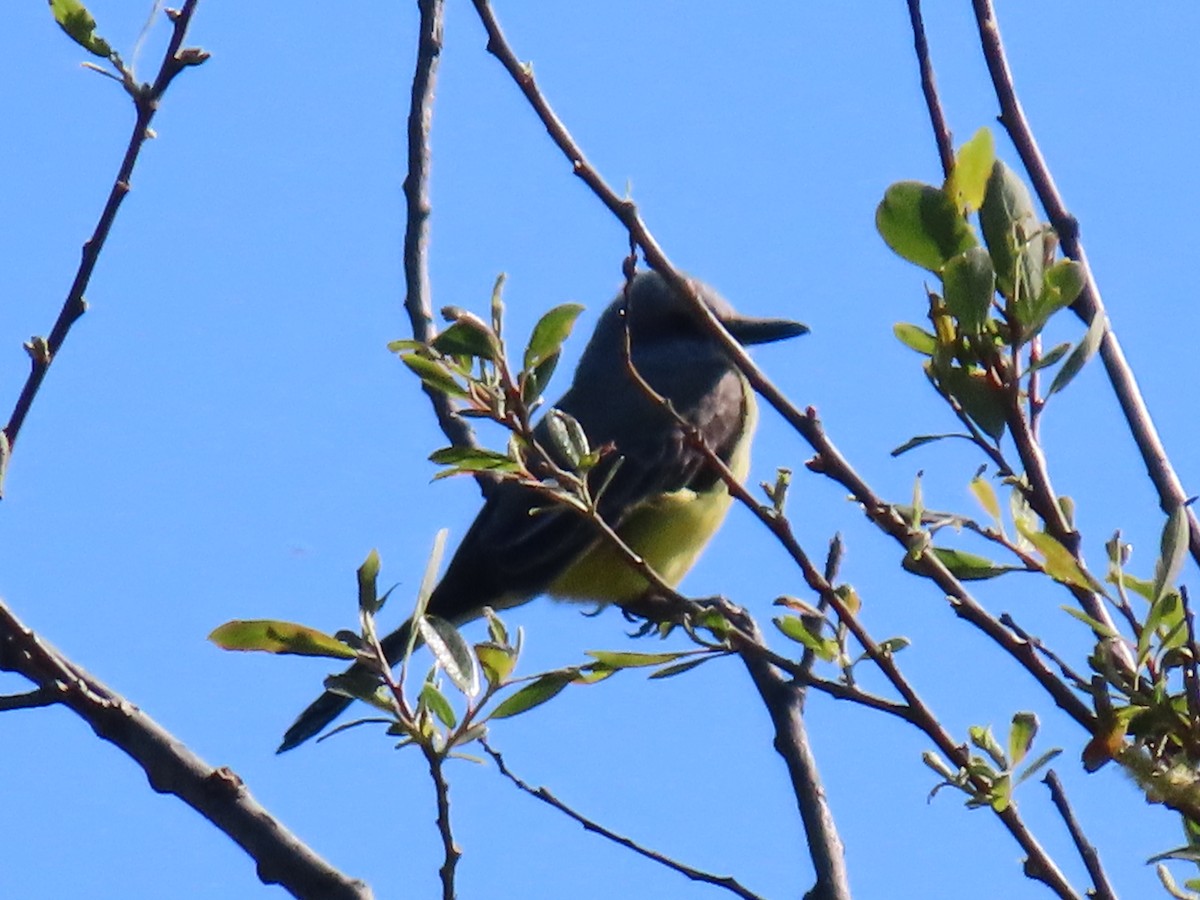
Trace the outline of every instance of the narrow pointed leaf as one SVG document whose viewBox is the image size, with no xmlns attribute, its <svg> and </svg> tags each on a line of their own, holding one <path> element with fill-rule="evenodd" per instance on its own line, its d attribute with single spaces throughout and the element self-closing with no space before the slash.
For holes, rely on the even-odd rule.
<svg viewBox="0 0 1200 900">
<path fill-rule="evenodd" d="M 368 615 L 374 615 L 378 610 L 381 604 L 378 600 L 377 593 L 377 579 L 381 563 L 378 552 L 373 548 L 357 571 L 358 597 L 359 610 Z"/>
<path fill-rule="evenodd" d="M 1037 717 L 1033 712 L 1017 712 L 1012 719 L 1008 739 L 1008 757 L 1010 769 L 1015 769 L 1026 756 L 1038 731 L 1039 725 Z"/>
<path fill-rule="evenodd" d="M 1089 578 L 1073 555 L 1058 540 L 1048 533 L 1030 528 L 1023 522 L 1017 522 L 1017 528 L 1023 537 L 1028 540 L 1043 557 L 1045 571 L 1055 580 L 1091 591 L 1103 593 L 1102 587 Z"/>
<path fill-rule="evenodd" d="M 934 335 L 911 323 L 896 323 L 893 327 L 894 334 L 902 343 L 917 352 L 927 356 L 932 356 L 937 348 L 937 341 Z"/>
<path fill-rule="evenodd" d="M 649 675 L 649 679 L 664 679 L 685 673 L 716 657 L 716 654 L 703 654 L 659 669 Z"/>
<path fill-rule="evenodd" d="M 632 652 L 601 651 L 587 651 L 587 655 L 600 662 L 615 669 L 655 666 L 676 661 L 685 654 L 678 652 L 648 653 Z"/>
<path fill-rule="evenodd" d="M 1025 571 L 1020 567 L 1000 564 L 981 556 L 957 549 L 941 547 L 931 547 L 928 551 L 934 556 L 957 578 L 962 581 L 971 581 L 992 579 L 1012 571 Z M 906 554 L 902 561 L 902 568 L 915 574 L 922 574 L 921 564 L 910 555 Z"/>
<path fill-rule="evenodd" d="M 1105 333 L 1107 320 L 1105 315 L 1099 313 L 1094 316 L 1084 337 L 1071 353 L 1053 380 L 1047 394 L 1050 396 L 1064 389 L 1082 369 L 1099 348 Z"/>
<path fill-rule="evenodd" d="M 969 485 L 969 489 L 983 508 L 998 525 L 1001 520 L 1001 513 L 998 498 L 990 482 L 980 477 L 974 477 Z"/>
<path fill-rule="evenodd" d="M 457 718 L 452 706 L 442 692 L 433 683 L 425 683 L 421 689 L 420 699 L 438 719 L 444 725 L 448 728 L 453 728 L 457 723 Z"/>
<path fill-rule="evenodd" d="M 572 671 L 561 671 L 547 674 L 525 686 L 508 697 L 493 710 L 488 719 L 501 719 L 521 714 L 553 698 L 574 680 L 576 673 Z"/>
<path fill-rule="evenodd" d="M 405 366 L 415 373 L 426 386 L 451 396 L 460 397 L 468 396 L 466 389 L 439 363 L 428 359 L 415 353 L 404 353 L 399 357 Z"/>
<path fill-rule="evenodd" d="M 270 653 L 348 659 L 354 659 L 357 655 L 354 650 L 332 636 L 312 628 L 294 623 L 275 620 L 234 620 L 219 626 L 207 638 L 223 649 L 243 651 L 261 651 Z"/>
<path fill-rule="evenodd" d="M 1185 505 L 1176 505 L 1165 523 L 1160 542 L 1160 556 L 1155 568 L 1154 596 L 1156 601 L 1160 600 L 1164 595 L 1178 580 L 1188 549 L 1189 530 Z"/>
<path fill-rule="evenodd" d="M 547 359 L 558 354 L 563 343 L 570 334 L 576 320 L 584 308 L 582 305 L 570 303 L 555 307 L 541 317 L 535 326 L 525 351 L 524 360 L 524 370 L 531 370 Z"/>
</svg>

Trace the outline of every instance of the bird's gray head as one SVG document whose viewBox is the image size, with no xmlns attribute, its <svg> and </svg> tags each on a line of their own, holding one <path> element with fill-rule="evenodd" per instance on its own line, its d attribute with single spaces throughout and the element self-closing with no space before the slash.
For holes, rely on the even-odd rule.
<svg viewBox="0 0 1200 900">
<path fill-rule="evenodd" d="M 614 349 L 624 353 L 625 330 L 628 326 L 631 347 L 635 354 L 660 342 L 698 342 L 715 348 L 716 342 L 706 326 L 694 312 L 688 299 L 671 290 L 663 277 L 655 271 L 643 271 L 636 275 L 627 289 L 623 288 L 611 304 L 602 313 L 581 360 L 580 371 L 587 371 L 592 360 L 611 360 Z M 693 284 L 701 298 L 734 337 L 745 345 L 770 342 L 806 333 L 809 329 L 800 323 L 784 319 L 755 318 L 741 315 L 713 288 L 694 279 Z"/>
</svg>

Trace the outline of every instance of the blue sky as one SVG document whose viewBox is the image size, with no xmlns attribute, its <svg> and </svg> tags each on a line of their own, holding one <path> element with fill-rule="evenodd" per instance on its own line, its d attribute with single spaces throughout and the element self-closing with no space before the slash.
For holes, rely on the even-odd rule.
<svg viewBox="0 0 1200 900">
<path fill-rule="evenodd" d="M 415 5 L 247 4 L 202 0 L 191 38 L 214 56 L 171 88 L 89 292 L 91 311 L 76 325 L 21 435 L 0 509 L 0 596 L 45 637 L 156 718 L 209 762 L 234 767 L 261 802 L 340 868 L 373 884 L 378 897 L 433 895 L 439 858 L 430 787 L 417 757 L 364 730 L 277 759 L 274 744 L 326 672 L 321 662 L 220 653 L 204 637 L 226 619 L 272 615 L 333 630 L 354 623 L 354 568 L 376 546 L 399 598 L 414 591 L 436 530 L 461 536 L 479 503 L 470 481 L 432 483 L 427 454 L 444 443 L 422 394 L 384 345 L 406 335 L 401 276 L 403 133 L 416 27 Z M 894 460 L 887 452 L 911 436 L 951 426 L 891 325 L 922 318 L 922 273 L 893 256 L 874 233 L 873 210 L 891 181 L 940 178 L 917 78 L 904 4 L 714 4 L 609 2 L 497 5 L 509 37 L 597 168 L 619 189 L 627 185 L 668 255 L 749 312 L 803 319 L 813 334 L 755 352 L 764 369 L 798 404 L 817 406 L 833 439 L 881 494 L 904 503 L 921 468 L 929 505 L 974 512 L 966 485 L 980 461 L 960 447 L 935 445 Z M 1200 11 L 1194 8 L 1005 4 L 998 10 L 1022 100 L 1086 243 L 1110 315 L 1186 487 L 1200 485 L 1189 361 L 1200 319 L 1187 266 L 1195 251 L 1196 33 Z M 765 897 L 798 896 L 811 882 L 802 837 L 765 715 L 740 667 L 726 661 L 659 684 L 629 672 L 494 728 L 494 742 L 518 773 L 608 825 L 702 868 L 731 873 Z M 432 269 L 435 303 L 484 309 L 496 274 L 506 271 L 511 333 L 526 333 L 542 309 L 567 301 L 586 303 L 583 335 L 618 286 L 626 235 L 571 172 L 496 61 L 468 4 L 451 2 L 435 119 Z M 65 710 L 14 712 L 0 718 L 0 896 L 108 898 L 263 896 L 248 858 L 185 806 L 150 792 L 139 769 Z M 810 451 L 794 433 L 764 413 L 752 478 L 796 468 L 790 508 L 800 540 L 817 556 L 835 531 L 849 542 L 843 575 L 859 589 L 872 633 L 910 637 L 903 668 L 955 733 L 1032 708 L 1043 715 L 1038 747 L 1063 746 L 1058 772 L 1123 896 L 1153 896 L 1157 880 L 1142 860 L 1179 842 L 1178 827 L 1112 769 L 1086 777 L 1076 763 L 1083 736 L 1053 713 L 1031 682 L 952 615 L 930 585 L 898 571 L 898 553 L 829 482 L 801 471 Z M 43 3 L 6 9 L 8 77 L 0 83 L 10 187 L 0 194 L 0 404 L 14 401 L 28 365 L 19 343 L 50 328 L 115 172 L 132 120 L 128 102 L 113 83 L 77 67 L 84 55 L 56 29 Z M 928 741 L 910 727 L 815 695 L 807 717 L 859 897 L 1048 896 L 1019 873 L 1019 850 L 989 813 L 966 810 L 950 792 L 925 802 L 935 777 L 919 763 Z M 514 790 L 490 768 L 463 763 L 451 769 L 462 897 L 719 896 L 614 848 Z M 1149 572 L 1162 520 L 1098 365 L 1052 404 L 1043 428 L 1057 488 L 1075 498 L 1090 560 L 1117 527 L 1137 546 L 1133 570 Z M 803 594 L 801 578 L 744 511 L 737 510 L 683 587 L 698 596 L 724 592 L 766 621 L 777 594 Z M 946 110 L 959 142 L 997 114 L 967 4 L 929 3 L 927 26 Z M 585 649 L 632 647 L 624 621 L 539 601 L 507 616 L 527 629 L 526 672 L 579 661 Z M 979 598 L 1081 659 L 1087 635 L 1059 609 L 1067 595 L 1014 576 L 980 587 Z M 1017 794 L 1029 823 L 1081 889 L 1084 875 L 1039 783 Z M 146 11 L 112 0 L 91 4 L 105 37 L 122 51 L 132 47 Z M 149 78 L 166 33 L 160 25 L 139 67 Z M 1065 317 L 1051 336 L 1069 340 L 1083 330 Z"/>
</svg>

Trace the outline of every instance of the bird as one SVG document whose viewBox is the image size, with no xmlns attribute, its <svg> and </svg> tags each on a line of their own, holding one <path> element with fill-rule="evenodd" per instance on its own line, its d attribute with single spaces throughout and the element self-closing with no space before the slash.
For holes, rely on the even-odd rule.
<svg viewBox="0 0 1200 900">
<path fill-rule="evenodd" d="M 675 291 L 657 271 L 637 271 L 600 315 L 566 393 L 552 407 L 576 419 L 592 448 L 613 448 L 586 477 L 598 492 L 597 509 L 604 521 L 672 587 L 679 583 L 721 525 L 732 500 L 724 480 L 688 432 L 697 433 L 740 482 L 749 473 L 749 451 L 758 416 L 753 390 L 686 297 Z M 579 511 L 562 504 L 547 506 L 546 496 L 514 480 L 496 483 L 429 598 L 426 611 L 458 625 L 482 616 L 485 607 L 504 610 L 545 594 L 556 599 L 622 604 L 634 602 L 652 592 L 648 582 Z M 690 279 L 690 285 L 731 335 L 744 346 L 772 342 L 804 334 L 809 328 L 789 319 L 741 316 L 712 286 Z M 277 752 L 290 750 L 321 732 L 353 701 L 328 690 L 302 712 L 287 731 Z M 411 619 L 380 642 L 389 663 L 395 666 L 408 648 Z M 566 461 L 550 434 L 545 414 L 534 428 L 535 439 L 562 466 Z M 627 359 L 657 398 L 628 370 Z M 356 663 L 347 674 L 366 674 L 363 663 Z"/>
</svg>

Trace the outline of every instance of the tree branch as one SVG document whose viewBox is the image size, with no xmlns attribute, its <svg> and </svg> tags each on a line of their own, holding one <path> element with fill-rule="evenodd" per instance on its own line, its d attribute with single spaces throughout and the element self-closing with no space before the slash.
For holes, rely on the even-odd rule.
<svg viewBox="0 0 1200 900">
<path fill-rule="evenodd" d="M 935 78 L 925 33 L 920 0 L 907 0 L 915 51 L 917 56 L 923 93 L 930 118 L 944 175 L 947 178 L 952 172 L 954 164 L 954 155 L 951 136 L 938 95 Z"/>
<path fill-rule="evenodd" d="M 83 315 L 87 307 L 84 295 L 121 203 L 129 192 L 132 173 L 144 143 L 152 134 L 149 127 L 163 95 L 175 77 L 186 68 L 203 63 L 209 54 L 196 48 L 181 49 L 198 0 L 186 0 L 181 9 L 170 14 L 173 31 L 156 77 L 151 85 L 138 85 L 121 62 L 114 62 L 121 76 L 119 80 L 134 102 L 136 119 L 124 156 L 104 207 L 91 236 L 83 245 L 81 262 L 48 338 L 34 337 L 25 345 L 31 359 L 30 372 L 0 437 L 0 475 L 47 373 L 75 322 Z M 0 497 L 3 486 L 0 481 Z"/>
<path fill-rule="evenodd" d="M 1117 900 L 1117 895 L 1107 877 L 1096 849 L 1087 839 L 1069 804 L 1062 785 L 1055 771 L 1050 769 L 1043 780 L 1049 789 L 1053 803 L 1063 819 L 1066 826 L 1092 880 L 1095 889 L 1088 894 L 1102 900 Z"/>
<path fill-rule="evenodd" d="M 431 140 L 432 118 L 438 66 L 443 43 L 444 15 L 444 0 L 419 0 L 418 46 L 407 124 L 407 173 L 403 185 L 407 213 L 403 249 L 406 294 L 404 304 L 415 340 L 427 343 L 436 336 L 432 310 L 432 296 L 428 269 L 429 221 L 432 211 L 430 196 Z M 427 385 L 423 385 L 442 431 L 454 446 L 477 446 L 474 431 L 456 410 L 448 395 Z M 491 484 L 491 480 L 477 475 L 481 488 Z"/>
<path fill-rule="evenodd" d="M 16 672 L 38 685 L 38 690 L 55 694 L 57 700 L 82 718 L 99 737 L 115 745 L 143 769 L 154 791 L 174 795 L 205 817 L 235 842 L 255 861 L 258 876 L 264 884 L 279 884 L 298 898 L 368 900 L 373 896 L 370 887 L 339 872 L 295 836 L 253 799 L 241 778 L 227 767 L 214 768 L 189 751 L 182 742 L 123 697 L 49 647 L 0 601 L 0 670 Z"/>
<path fill-rule="evenodd" d="M 1079 235 L 1079 223 L 1068 210 L 1042 154 L 1016 94 L 1013 78 L 1005 53 L 993 5 L 989 0 L 972 0 L 983 53 L 1001 110 L 1000 121 L 1012 140 L 1052 225 L 1060 238 L 1065 254 L 1080 264 L 1085 272 L 1085 286 L 1071 309 L 1088 325 L 1098 316 L 1105 316 L 1105 329 L 1099 352 L 1107 374 L 1164 511 L 1168 513 L 1187 501 L 1188 496 L 1171 464 L 1119 342 L 1107 319 L 1106 310 Z M 1189 548 L 1193 559 L 1200 565 L 1200 523 L 1190 506 L 1187 511 L 1189 527 Z"/>
<path fill-rule="evenodd" d="M 496 764 L 500 772 L 511 781 L 522 791 L 558 810 L 590 831 L 665 867 L 682 874 L 692 880 L 724 888 L 744 900 L 762 900 L 764 899 L 746 889 L 735 879 L 729 876 L 719 876 L 688 866 L 658 852 L 645 847 L 626 837 L 618 834 L 579 813 L 561 801 L 544 787 L 534 788 L 509 770 L 501 754 L 490 746 L 485 739 L 481 739 L 480 743 Z"/>
</svg>

